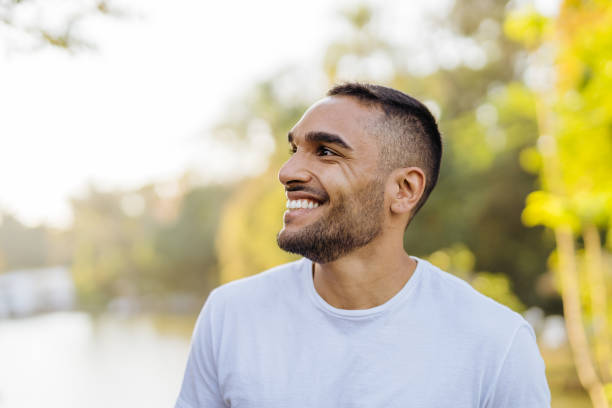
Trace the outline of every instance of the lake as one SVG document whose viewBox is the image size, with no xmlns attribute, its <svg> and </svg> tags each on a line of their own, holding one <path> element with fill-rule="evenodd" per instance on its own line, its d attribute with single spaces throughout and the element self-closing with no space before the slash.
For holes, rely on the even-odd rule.
<svg viewBox="0 0 612 408">
<path fill-rule="evenodd" d="M 125 317 L 108 315 L 95 318 L 83 312 L 60 312 L 19 319 L 0 320 L 0 408 L 20 408 L 43 407 L 72 408 L 173 407 L 179 391 L 189 349 L 190 336 L 196 317 Z"/>
</svg>

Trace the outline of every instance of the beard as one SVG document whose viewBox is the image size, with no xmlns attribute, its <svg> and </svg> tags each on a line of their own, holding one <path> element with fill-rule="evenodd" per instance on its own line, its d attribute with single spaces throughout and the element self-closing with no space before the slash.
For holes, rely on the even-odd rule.
<svg viewBox="0 0 612 408">
<path fill-rule="evenodd" d="M 317 263 L 328 263 L 348 254 L 353 251 L 368 244 L 381 233 L 384 211 L 384 185 L 381 180 L 375 179 L 350 196 L 340 196 L 336 204 L 331 207 L 313 223 L 302 228 L 298 231 L 290 232 L 284 228 L 277 235 L 278 246 L 285 251 L 301 255 Z"/>
</svg>

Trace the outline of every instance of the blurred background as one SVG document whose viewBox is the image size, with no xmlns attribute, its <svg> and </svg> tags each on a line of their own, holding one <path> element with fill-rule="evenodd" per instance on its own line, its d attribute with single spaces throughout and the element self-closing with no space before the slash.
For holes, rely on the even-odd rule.
<svg viewBox="0 0 612 408">
<path fill-rule="evenodd" d="M 612 6 L 608 0 L 498 0 L 324 1 L 294 2 L 277 0 L 208 2 L 141 0 L 0 0 L 0 407 L 172 407 L 181 383 L 195 319 L 211 288 L 296 258 L 275 246 L 286 198 L 275 174 L 289 156 L 285 136 L 303 112 L 333 84 L 347 80 L 369 81 L 397 88 L 424 101 L 440 122 L 445 148 L 439 185 L 405 234 L 405 249 L 470 282 L 476 289 L 522 313 L 536 330 L 555 407 L 607 407 L 612 397 L 611 303 L 607 296 L 612 285 Z"/>
</svg>

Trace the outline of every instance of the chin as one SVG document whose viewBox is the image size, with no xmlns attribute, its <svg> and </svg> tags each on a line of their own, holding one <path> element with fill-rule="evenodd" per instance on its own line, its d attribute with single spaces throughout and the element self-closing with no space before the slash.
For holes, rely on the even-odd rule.
<svg viewBox="0 0 612 408">
<path fill-rule="evenodd" d="M 281 241 L 285 241 L 291 239 L 296 236 L 299 232 L 299 229 L 295 228 L 291 228 L 291 226 L 284 225 L 277 235 L 277 240 Z"/>
</svg>

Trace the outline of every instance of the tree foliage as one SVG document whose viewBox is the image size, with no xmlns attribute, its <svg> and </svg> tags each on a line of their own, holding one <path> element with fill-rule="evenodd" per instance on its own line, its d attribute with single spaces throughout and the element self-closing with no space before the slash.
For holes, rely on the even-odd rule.
<svg viewBox="0 0 612 408">
<path fill-rule="evenodd" d="M 430 255 L 427 259 L 429 261 L 443 270 L 447 271 L 465 280 L 481 293 L 505 305 L 518 312 L 523 312 L 525 307 L 515 294 L 507 277 L 502 274 L 494 274 L 484 271 L 474 271 L 476 261 L 473 253 L 464 244 L 456 244 L 449 248 L 441 248 Z"/>
<path fill-rule="evenodd" d="M 522 220 L 528 225 L 543 225 L 554 233 L 557 247 L 551 258 L 551 266 L 556 271 L 558 287 L 562 294 L 567 330 L 579 379 L 595 407 L 608 407 L 612 388 L 612 355 L 610 329 L 612 310 L 608 305 L 607 294 L 612 284 L 610 280 L 611 257 L 601 240 L 601 232 L 612 228 L 612 97 L 607 90 L 612 84 L 612 2 L 597 0 L 565 0 L 558 17 L 549 19 L 535 15 L 533 10 L 516 10 L 509 18 L 506 29 L 510 35 L 523 42 L 531 52 L 531 71 L 547 74 L 548 80 L 531 84 L 538 94 L 536 98 L 540 136 L 537 141 L 537 149 L 528 149 L 530 167 L 540 175 L 540 188 L 527 197 Z"/>
<path fill-rule="evenodd" d="M 217 257 L 214 247 L 220 208 L 226 194 L 226 188 L 217 186 L 195 187 L 184 186 L 171 196 L 161 195 L 152 184 L 135 191 L 100 192 L 92 188 L 85 198 L 73 199 L 74 225 L 74 249 L 72 270 L 83 305 L 96 308 L 104 306 L 112 299 L 117 297 L 138 298 L 155 296 L 159 298 L 175 293 L 190 293 L 201 297 L 218 284 L 217 271 Z"/>
</svg>

